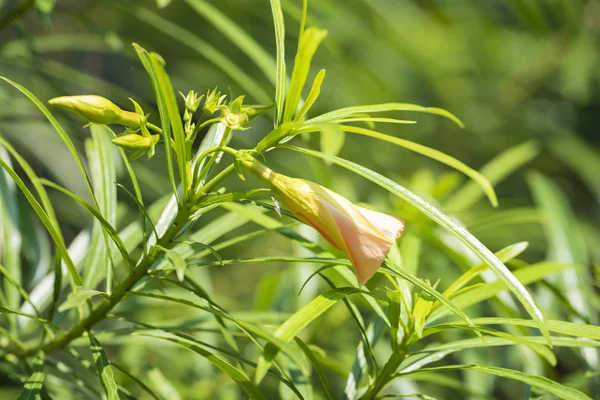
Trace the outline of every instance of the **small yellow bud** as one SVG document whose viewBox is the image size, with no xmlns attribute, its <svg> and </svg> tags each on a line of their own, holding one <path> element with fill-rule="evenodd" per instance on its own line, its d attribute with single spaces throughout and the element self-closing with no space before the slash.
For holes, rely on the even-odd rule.
<svg viewBox="0 0 600 400">
<path fill-rule="evenodd" d="M 125 134 L 113 139 L 112 142 L 116 145 L 124 149 L 132 151 L 144 150 L 149 149 L 155 145 L 159 139 L 159 135 L 154 135 L 151 137 L 146 137 L 136 134 Z"/>
<path fill-rule="evenodd" d="M 49 100 L 49 104 L 58 106 L 75 113 L 92 123 L 101 124 L 118 124 L 133 128 L 139 128 L 141 116 L 135 113 L 123 110 L 109 100 L 103 97 L 95 95 L 84 95 L 80 96 L 65 96 L 54 98 Z"/>
</svg>

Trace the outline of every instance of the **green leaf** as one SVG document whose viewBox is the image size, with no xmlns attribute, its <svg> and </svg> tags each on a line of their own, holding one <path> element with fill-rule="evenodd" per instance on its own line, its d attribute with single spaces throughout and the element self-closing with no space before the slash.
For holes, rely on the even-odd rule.
<svg viewBox="0 0 600 400">
<path fill-rule="evenodd" d="M 318 296 L 310 302 L 297 311 L 288 319 L 278 327 L 274 334 L 275 337 L 285 342 L 291 342 L 298 332 L 303 329 L 340 300 L 351 294 L 360 292 L 360 289 L 354 288 L 336 288 Z M 257 364 L 255 379 L 256 384 L 260 383 L 266 374 L 279 350 L 275 345 L 267 344 Z"/>
<path fill-rule="evenodd" d="M 341 126 L 337 124 L 324 124 L 319 126 L 321 134 L 320 135 L 320 147 L 322 152 L 328 155 L 333 156 L 337 156 L 341 150 L 344 144 L 345 138 L 345 133 Z"/>
<path fill-rule="evenodd" d="M 504 151 L 486 164 L 481 169 L 481 174 L 487 178 L 492 185 L 497 184 L 529 162 L 539 154 L 540 150 L 539 145 L 534 141 L 527 141 Z M 481 193 L 477 186 L 474 182 L 468 182 L 450 196 L 444 204 L 444 208 L 450 213 L 467 210 L 473 206 L 481 197 Z"/>
<path fill-rule="evenodd" d="M 525 383 L 553 394 L 562 399 L 569 400 L 593 400 L 577 389 L 562 385 L 545 377 L 526 374 L 522 372 L 504 368 L 485 366 L 470 364 L 461 364 L 432 368 L 427 368 L 414 372 L 427 371 L 471 370 L 519 381 Z M 411 372 L 407 374 L 402 374 L 402 376 L 410 376 Z"/>
<path fill-rule="evenodd" d="M 353 162 L 336 157 L 331 157 L 315 151 L 289 146 L 284 147 L 322 159 L 327 159 L 368 179 L 403 199 L 418 209 L 438 224 L 446 229 L 476 254 L 493 269 L 501 280 L 515 295 L 528 312 L 537 323 L 540 330 L 546 338 L 550 341 L 548 330 L 544 325 L 542 313 L 537 307 L 530 294 L 523 285 L 494 254 L 470 233 L 436 208 L 402 186 L 375 172 Z"/>
<path fill-rule="evenodd" d="M 15 308 L 19 307 L 21 300 L 21 296 L 18 289 L 22 281 L 21 250 L 23 239 L 21 232 L 21 223 L 20 223 L 18 190 L 15 184 L 11 179 L 9 173 L 0 170 L 0 260 L 4 265 L 3 269 L 4 275 L 9 278 L 3 283 L 3 295 L 6 299 L 6 305 Z M 4 148 L 0 146 L 0 158 L 4 159 L 9 166 L 12 167 L 8 153 Z"/>
<path fill-rule="evenodd" d="M 115 146 L 111 142 L 112 135 L 103 125 L 91 125 L 92 140 L 86 140 L 85 144 L 91 178 L 94 190 L 98 195 L 98 211 L 111 226 L 116 226 L 117 195 L 115 182 L 117 181 L 116 170 Z M 84 286 L 89 287 L 95 287 L 100 280 L 105 279 L 108 295 L 112 289 L 112 278 L 113 264 L 109 253 L 107 235 L 99 221 L 95 220 L 92 230 L 87 261 L 84 270 Z"/>
<path fill-rule="evenodd" d="M 45 185 L 53 188 L 66 195 L 78 203 L 94 216 L 101 225 L 104 230 L 109 236 L 120 252 L 123 260 L 132 270 L 133 267 L 132 262 L 130 258 L 126 247 L 116 230 L 99 212 L 99 211 L 88 204 L 82 199 L 80 197 L 59 185 L 47 180 L 43 179 L 40 181 Z"/>
<path fill-rule="evenodd" d="M 450 285 L 443 293 L 446 297 L 451 297 L 455 295 L 473 279 L 481 273 L 489 268 L 486 264 L 480 264 L 465 272 Z M 512 260 L 526 250 L 529 245 L 529 242 L 520 242 L 506 247 L 495 253 L 495 254 L 501 262 L 505 263 Z"/>
<path fill-rule="evenodd" d="M 476 287 L 453 298 L 453 301 L 459 308 L 464 309 L 471 305 L 476 304 L 493 297 L 499 293 L 507 289 L 507 287 L 504 281 L 499 280 L 485 285 Z M 520 283 L 525 286 L 538 281 L 550 275 L 561 271 L 565 269 L 573 267 L 572 265 L 544 262 L 532 265 L 515 271 L 514 276 Z M 430 318 L 430 322 L 438 319 L 447 314 L 447 310 L 438 309 L 431 314 Z"/>
<path fill-rule="evenodd" d="M 286 95 L 286 82 L 287 78 L 286 73 L 285 50 L 285 27 L 283 13 L 281 5 L 281 0 L 270 0 L 271 7 L 274 23 L 276 46 L 277 53 L 276 60 L 276 89 L 275 98 L 276 102 L 275 115 L 275 127 L 279 126 L 283 121 L 285 97 Z"/>
<path fill-rule="evenodd" d="M 165 129 L 165 125 L 170 123 L 172 135 L 173 134 L 175 155 L 177 158 L 177 165 L 179 169 L 180 180 L 183 190 L 183 201 L 187 201 L 187 189 L 189 185 L 186 169 L 186 162 L 191 155 L 187 154 L 183 124 L 180 115 L 175 94 L 169 77 L 166 72 L 163 59 L 157 53 L 150 53 L 149 56 L 150 63 L 155 77 L 158 90 L 157 96 L 163 129 Z M 164 106 L 160 107 L 160 103 L 164 103 Z M 166 112 L 166 115 L 162 115 Z"/>
<path fill-rule="evenodd" d="M 118 390 L 118 386 L 115 380 L 112 367 L 101 345 L 89 330 L 88 335 L 90 343 L 90 347 L 92 354 L 96 371 L 108 400 L 119 400 Z"/>
<path fill-rule="evenodd" d="M 204 0 L 186 0 L 190 7 L 201 15 L 224 35 L 239 49 L 247 55 L 272 82 L 276 83 L 276 60 L 253 38 L 237 24 L 231 20 L 228 16 L 210 3 Z"/>
<path fill-rule="evenodd" d="M 234 62 L 217 49 L 191 32 L 164 18 L 152 11 L 143 7 L 125 3 L 118 5 L 121 9 L 152 26 L 152 28 L 162 32 L 173 40 L 182 44 L 191 49 L 217 67 L 239 85 L 246 93 L 255 98 L 257 102 L 265 104 L 272 103 L 271 97 L 264 90 L 255 80 Z"/>
<path fill-rule="evenodd" d="M 463 173 L 476 182 L 486 195 L 494 207 L 498 207 L 498 201 L 493 187 L 489 181 L 481 174 L 460 161 L 442 152 L 414 142 L 379 133 L 365 128 L 344 125 L 340 128 L 347 132 L 356 133 L 362 135 L 372 137 L 384 141 L 398 145 L 447 165 Z"/>
<path fill-rule="evenodd" d="M 45 358 L 45 354 L 43 351 L 39 351 L 36 357 L 33 362 L 33 371 L 31 375 L 27 380 L 24 385 L 24 389 L 20 396 L 19 396 L 18 400 L 35 400 L 39 396 L 40 392 L 43 388 L 45 377 L 44 366 Z"/>
<path fill-rule="evenodd" d="M 162 137 L 164 145 L 169 178 L 174 196 L 179 200 L 172 159 L 171 136 L 171 127 L 168 108 L 163 96 L 158 77 L 153 64 L 152 59 L 147 51 L 140 46 L 134 43 L 133 45 L 146 71 L 150 78 L 156 98 L 161 120 L 162 133 Z"/>
<path fill-rule="evenodd" d="M 155 246 L 164 252 L 172 264 L 175 270 L 178 279 L 181 283 L 185 277 L 185 272 L 187 267 L 187 263 L 185 259 L 181 254 L 176 251 L 168 249 L 158 245 Z"/>
<path fill-rule="evenodd" d="M 82 281 L 77 269 L 66 248 L 63 238 L 41 206 L 18 175 L 8 165 L 4 160 L 0 158 L 0 165 L 11 177 L 23 193 L 49 233 L 56 245 L 56 247 L 67 267 L 71 281 L 72 286 L 82 286 Z"/>
<path fill-rule="evenodd" d="M 44 115 L 55 129 L 67 147 L 74 160 L 93 201 L 95 206 L 97 206 L 94 193 L 90 179 L 86 171 L 83 163 L 79 155 L 75 146 L 70 138 L 56 119 L 39 99 L 23 86 L 7 78 L 0 76 L 0 78 L 8 83 L 17 89 L 26 96 L 29 100 L 33 102 L 36 106 Z"/>
<path fill-rule="evenodd" d="M 292 120 L 298 107 L 310 68 L 313 57 L 322 40 L 328 35 L 327 31 L 313 27 L 310 27 L 304 31 L 300 37 L 289 88 L 285 101 L 285 108 L 283 118 L 283 122 L 288 122 Z"/>
<path fill-rule="evenodd" d="M 587 266 L 589 262 L 585 241 L 575 214 L 571 208 L 566 196 L 555 183 L 540 173 L 532 172 L 526 177 L 531 189 L 536 203 L 541 210 L 543 226 L 546 234 L 548 253 L 548 260 L 569 264 L 577 264 L 581 266 Z M 591 312 L 587 299 L 594 291 L 592 280 L 586 268 L 575 268 L 562 271 L 561 276 L 557 281 L 571 304 L 581 315 L 590 316 Z"/>
<path fill-rule="evenodd" d="M 305 128 L 323 123 L 331 122 L 335 122 L 341 119 L 359 116 L 366 114 L 395 111 L 405 111 L 420 112 L 438 115 L 448 118 L 463 128 L 464 124 L 455 116 L 449 112 L 440 108 L 428 107 L 405 103 L 387 103 L 385 104 L 381 104 L 349 107 L 340 109 L 326 113 L 314 118 L 307 120 L 303 126 Z"/>
<path fill-rule="evenodd" d="M 204 311 L 228 321 L 230 321 L 239 328 L 243 332 L 247 331 L 258 337 L 263 339 L 272 344 L 276 348 L 278 348 L 292 360 L 302 369 L 305 363 L 304 363 L 299 352 L 295 347 L 273 335 L 256 325 L 234 317 L 226 312 L 209 307 L 187 300 L 155 293 L 135 292 L 131 292 L 132 295 L 168 301 L 185 305 Z"/>
<path fill-rule="evenodd" d="M 111 365 L 126 376 L 131 379 L 141 388 L 149 395 L 154 399 L 157 400 L 162 400 L 151 388 L 138 378 L 134 375 L 129 372 L 126 368 L 117 364 L 113 362 Z"/>
<path fill-rule="evenodd" d="M 328 381 L 323 368 L 320 362 L 313 352 L 311 348 L 307 345 L 299 338 L 295 336 L 295 341 L 303 352 L 308 358 L 312 364 L 317 374 L 325 392 L 326 396 L 329 400 L 333 400 L 334 398 L 331 392 Z"/>
<path fill-rule="evenodd" d="M 106 299 L 109 297 L 107 293 L 84 287 L 76 287 L 73 292 L 69 293 L 66 300 L 61 305 L 58 309 L 59 313 L 73 308 L 77 308 L 81 306 L 89 299 L 95 296 L 101 296 Z"/>
<path fill-rule="evenodd" d="M 41 14 L 46 16 L 50 14 L 54 8 L 56 3 L 56 0 L 35 0 L 36 7 Z"/>
<path fill-rule="evenodd" d="M 326 69 L 321 69 L 316 76 L 314 80 L 310 91 L 304 103 L 301 108 L 296 115 L 294 119 L 295 121 L 299 121 L 303 119 L 310 110 L 318 98 L 320 94 L 321 87 L 326 74 Z"/>
<path fill-rule="evenodd" d="M 264 399 L 264 397 L 256 386 L 250 380 L 243 370 L 237 368 L 218 356 L 204 349 L 192 341 L 176 336 L 165 333 L 145 333 L 141 335 L 165 340 L 176 343 L 189 349 L 205 358 L 216 367 L 225 373 L 237 384 L 238 384 L 251 399 Z"/>
</svg>

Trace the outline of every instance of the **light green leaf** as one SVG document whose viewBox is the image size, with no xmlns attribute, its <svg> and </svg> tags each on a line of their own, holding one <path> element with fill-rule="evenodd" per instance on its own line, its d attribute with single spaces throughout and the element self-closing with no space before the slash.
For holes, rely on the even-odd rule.
<svg viewBox="0 0 600 400">
<path fill-rule="evenodd" d="M 480 264 L 465 272 L 450 285 L 443 293 L 446 297 L 451 297 L 455 295 L 473 279 L 481 273 L 489 268 L 486 264 Z M 529 242 L 520 242 L 506 247 L 495 253 L 499 260 L 505 263 L 515 258 L 527 249 Z"/>
<path fill-rule="evenodd" d="M 303 126 L 305 128 L 323 123 L 332 122 L 342 119 L 349 118 L 366 114 L 396 111 L 405 111 L 420 112 L 438 115 L 448 118 L 463 128 L 464 124 L 456 116 L 445 110 L 433 107 L 425 107 L 417 105 L 405 103 L 387 103 L 385 104 L 381 104 L 349 107 L 340 109 L 326 113 L 314 118 L 307 120 Z"/>
<path fill-rule="evenodd" d="M 88 335 L 90 343 L 90 347 L 92 354 L 96 371 L 108 400 L 119 400 L 118 390 L 118 386 L 115 380 L 112 367 L 101 345 L 89 330 Z"/>
<path fill-rule="evenodd" d="M 168 249 L 158 245 L 155 246 L 164 252 L 172 264 L 175 270 L 177 277 L 180 282 L 184 282 L 183 281 L 185 277 L 185 272 L 187 267 L 187 263 L 183 255 L 176 251 Z"/>
<path fill-rule="evenodd" d="M 469 167 L 460 161 L 442 152 L 414 142 L 379 133 L 365 128 L 343 125 L 341 128 L 345 131 L 375 138 L 384 141 L 398 145 L 447 165 L 463 173 L 476 182 L 487 196 L 493 206 L 497 208 L 498 202 L 497 197 L 492 185 L 484 176 L 477 171 Z"/>
<path fill-rule="evenodd" d="M 172 188 L 172 192 L 179 202 L 177 187 L 177 183 L 175 179 L 172 158 L 171 133 L 171 127 L 168 108 L 164 99 L 157 75 L 151 58 L 148 52 L 140 46 L 134 43 L 133 45 L 146 71 L 150 78 L 157 102 L 161 119 L 162 135 L 165 151 L 169 178 Z"/>
<path fill-rule="evenodd" d="M 476 304 L 493 297 L 499 293 L 507 289 L 505 282 L 501 280 L 484 285 L 476 287 L 453 298 L 453 301 L 459 308 L 464 309 L 471 305 Z M 574 267 L 572 265 L 544 262 L 532 265 L 515 271 L 514 276 L 520 283 L 525 286 L 538 281 L 550 275 L 561 271 L 565 269 Z M 430 315 L 430 322 L 438 319 L 447 314 L 447 310 L 437 309 Z"/>
<path fill-rule="evenodd" d="M 327 159 L 368 179 L 403 199 L 418 209 L 438 224 L 446 229 L 476 254 L 493 269 L 504 284 L 512 291 L 534 320 L 538 323 L 538 327 L 545 337 L 550 341 L 548 330 L 544 325 L 542 312 L 537 308 L 533 299 L 527 290 L 496 256 L 471 234 L 443 213 L 413 193 L 382 175 L 350 161 L 335 157 L 331 157 L 315 151 L 289 146 L 284 147 L 322 159 Z"/>
<path fill-rule="evenodd" d="M 56 1 L 57 0 L 35 0 L 36 7 L 39 11 L 41 14 L 46 16 L 50 14 L 54 8 Z"/>
<path fill-rule="evenodd" d="M 73 308 L 77 308 L 81 306 L 89 299 L 96 296 L 101 296 L 108 300 L 108 293 L 98 291 L 93 289 L 82 287 L 76 287 L 74 291 L 69 293 L 66 300 L 61 305 L 58 309 L 58 311 L 62 312 Z"/>
<path fill-rule="evenodd" d="M 203 0 L 186 0 L 190 7 L 203 17 L 224 35 L 239 49 L 247 55 L 272 82 L 276 83 L 276 60 L 253 38 L 237 24 L 233 21 L 224 13 L 207 1 Z"/>
<path fill-rule="evenodd" d="M 2 294 L 5 298 L 5 305 L 15 308 L 19 307 L 21 300 L 21 296 L 18 289 L 22 281 L 21 250 L 23 239 L 21 232 L 21 223 L 20 223 L 18 190 L 15 184 L 11 179 L 9 174 L 4 171 L 0 171 L 0 260 L 5 266 L 3 273 L 9 278 L 4 281 Z M 12 168 L 8 153 L 4 148 L 0 146 L 0 157 Z"/>
<path fill-rule="evenodd" d="M 285 109 L 283 118 L 283 122 L 288 122 L 292 120 L 298 107 L 310 68 L 314 54 L 321 42 L 327 35 L 327 31 L 313 27 L 310 27 L 304 31 L 300 37 L 293 70 L 289 88 L 285 101 Z"/>
<path fill-rule="evenodd" d="M 31 375 L 27 380 L 24 385 L 24 389 L 20 396 L 19 396 L 18 400 L 35 400 L 38 396 L 43 387 L 45 378 L 45 373 L 43 368 L 45 360 L 45 354 L 43 351 L 39 351 L 36 357 L 33 362 L 33 371 Z"/>
<path fill-rule="evenodd" d="M 264 90 L 255 80 L 234 62 L 217 49 L 191 32 L 164 18 L 149 9 L 128 3 L 120 5 L 121 9 L 152 26 L 156 30 L 162 32 L 173 40 L 180 43 L 193 50 L 199 55 L 205 58 L 230 77 L 247 93 L 254 98 L 260 103 L 267 104 L 272 103 L 271 97 Z"/>
<path fill-rule="evenodd" d="M 452 365 L 434 368 L 427 368 L 414 372 L 427 371 L 469 370 L 476 371 L 518 381 L 525 383 L 553 394 L 562 399 L 569 400 L 593 400 L 577 389 L 562 385 L 545 377 L 526 374 L 522 372 L 504 368 L 485 366 L 470 364 L 462 364 L 460 365 Z M 402 376 L 410 376 L 411 372 L 407 374 L 402 374 Z"/>
<path fill-rule="evenodd" d="M 95 206 L 97 207 L 95 196 L 90 179 L 87 173 L 83 163 L 75 146 L 70 138 L 56 119 L 39 99 L 23 86 L 7 78 L 0 76 L 0 78 L 8 83 L 17 89 L 26 96 L 29 100 L 33 102 L 36 106 L 44 115 L 55 129 L 67 147 L 75 162 L 93 201 Z"/>
<path fill-rule="evenodd" d="M 297 311 L 288 319 L 275 331 L 274 336 L 279 339 L 285 342 L 291 342 L 298 332 L 303 329 L 340 300 L 351 294 L 357 293 L 361 289 L 353 288 L 337 288 L 320 295 Z M 256 384 L 260 383 L 266 374 L 279 350 L 275 345 L 267 344 L 257 364 L 255 379 Z"/>
<path fill-rule="evenodd" d="M 91 178 L 94 189 L 98 196 L 98 211 L 110 225 L 116 226 L 116 219 L 117 195 L 115 182 L 117 181 L 116 170 L 115 146 L 111 142 L 112 135 L 103 125 L 91 125 L 92 140 L 87 140 L 85 144 Z M 103 228 L 101 223 L 95 219 L 90 240 L 88 256 L 84 270 L 84 286 L 89 287 L 95 287 L 100 280 L 105 279 L 108 295 L 112 288 L 112 278 L 113 264 L 109 253 L 107 235 Z"/>
<path fill-rule="evenodd" d="M 344 144 L 345 138 L 345 133 L 341 126 L 337 124 L 324 124 L 319 126 L 321 134 L 320 135 L 320 147 L 322 152 L 331 156 L 337 156 L 341 150 Z"/>
<path fill-rule="evenodd" d="M 567 197 L 555 183 L 540 173 L 532 172 L 527 178 L 535 200 L 542 213 L 542 220 L 546 236 L 548 252 L 548 260 L 569 264 L 577 264 L 581 266 L 587 266 L 589 262 L 585 241 L 576 216 L 569 204 Z M 576 268 L 562 271 L 561 276 L 556 282 L 563 291 L 571 304 L 580 314 L 588 317 L 592 314 L 587 299 L 594 291 L 592 279 L 586 268 Z"/>
<path fill-rule="evenodd" d="M 286 94 L 286 82 L 287 78 L 286 73 L 285 48 L 285 27 L 283 13 L 281 5 L 281 0 L 270 0 L 271 8 L 274 22 L 276 46 L 277 53 L 276 60 L 276 89 L 275 98 L 276 102 L 275 115 L 275 127 L 277 127 L 283 122 L 285 98 Z"/>
<path fill-rule="evenodd" d="M 0 165 L 11 177 L 23 193 L 49 233 L 56 245 L 56 247 L 67 267 L 71 281 L 71 286 L 81 286 L 82 282 L 81 278 L 73 261 L 69 255 L 62 236 L 56 228 L 53 223 L 45 212 L 42 207 L 18 175 L 8 165 L 4 160 L 0 158 Z"/>
<path fill-rule="evenodd" d="M 326 74 L 325 69 L 321 69 L 316 76 L 313 82 L 310 92 L 301 108 L 296 115 L 294 119 L 295 121 L 299 121 L 303 119 L 310 110 L 318 98 L 320 94 L 321 87 Z"/>
<path fill-rule="evenodd" d="M 131 270 L 133 267 L 132 262 L 130 258 L 126 247 L 116 230 L 99 212 L 99 211 L 88 204 L 82 199 L 80 197 L 59 185 L 45 179 L 41 179 L 41 182 L 45 185 L 53 188 L 66 195 L 77 202 L 93 215 L 100 224 L 104 230 L 109 236 L 120 252 L 123 260 Z"/>
<path fill-rule="evenodd" d="M 534 141 L 527 141 L 504 151 L 486 164 L 481 169 L 481 174 L 489 180 L 493 186 L 497 184 L 529 162 L 539 154 L 540 150 L 539 145 Z M 481 193 L 477 186 L 474 182 L 468 182 L 449 197 L 444 204 L 444 208 L 450 213 L 453 213 L 470 209 L 481 197 Z"/>
<path fill-rule="evenodd" d="M 334 399 L 324 370 L 320 362 L 313 352 L 314 351 L 299 338 L 295 337 L 296 342 L 300 348 L 311 362 L 317 374 L 325 392 L 327 399 L 332 400 Z"/>
<path fill-rule="evenodd" d="M 169 341 L 176 343 L 189 349 L 205 358 L 215 366 L 225 373 L 237 384 L 238 384 L 251 399 L 264 399 L 264 398 L 257 386 L 252 383 L 244 371 L 235 367 L 225 360 L 214 354 L 204 349 L 195 343 L 191 341 L 178 336 L 171 335 L 166 333 L 144 333 L 143 336 L 146 336 Z"/>
</svg>

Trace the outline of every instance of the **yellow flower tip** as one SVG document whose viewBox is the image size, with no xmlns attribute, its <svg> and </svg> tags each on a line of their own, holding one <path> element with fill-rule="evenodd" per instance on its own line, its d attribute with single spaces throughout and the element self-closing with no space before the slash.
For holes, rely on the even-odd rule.
<svg viewBox="0 0 600 400">
<path fill-rule="evenodd" d="M 287 208 L 302 221 L 316 229 L 330 244 L 344 252 L 350 259 L 356 271 L 359 285 L 364 285 L 370 278 L 374 276 L 397 239 L 401 236 L 405 225 L 403 221 L 393 216 L 357 206 L 342 196 L 313 182 L 301 179 L 292 178 L 276 173 L 249 155 L 242 155 L 239 160 L 240 165 L 271 186 L 276 191 Z"/>
</svg>

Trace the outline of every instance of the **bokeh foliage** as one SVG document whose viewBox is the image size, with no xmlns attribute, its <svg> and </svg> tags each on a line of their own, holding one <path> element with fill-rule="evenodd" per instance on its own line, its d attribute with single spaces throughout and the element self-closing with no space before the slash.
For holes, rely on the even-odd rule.
<svg viewBox="0 0 600 400">
<path fill-rule="evenodd" d="M 597 132 L 600 98 L 600 4 L 594 1 L 566 0 L 427 1 L 407 0 L 316 0 L 310 3 L 308 22 L 330 32 L 314 59 L 310 79 L 323 67 L 328 71 L 311 116 L 348 106 L 400 101 L 448 109 L 466 124 L 465 130 L 442 118 L 420 114 L 415 125 L 376 125 L 381 132 L 436 148 L 483 172 L 496 188 L 500 206 L 494 210 L 476 184 L 443 165 L 402 148 L 359 135 L 347 134 L 332 144 L 316 135 L 295 139 L 304 145 L 325 150 L 341 146 L 339 155 L 374 170 L 403 185 L 464 223 L 466 228 L 494 252 L 513 244 L 509 267 L 526 282 L 547 319 L 597 325 L 599 268 L 600 140 Z M 0 74 L 21 83 L 41 99 L 86 93 L 100 94 L 125 107 L 132 96 L 158 121 L 157 104 L 147 77 L 130 44 L 135 42 L 164 56 L 175 90 L 204 92 L 217 85 L 232 98 L 245 94 L 249 103 L 276 102 L 275 42 L 270 2 L 261 0 L 97 1 L 59 1 L 48 15 L 50 2 L 37 2 L 38 8 L 18 17 L 0 31 Z M 446 288 L 467 269 L 481 262 L 414 208 L 370 182 L 333 165 L 286 151 L 268 157 L 285 174 L 313 179 L 355 201 L 367 203 L 404 218 L 409 225 L 394 257 L 403 269 Z M 145 394 L 135 379 L 141 378 L 160 398 L 236 398 L 241 395 L 235 384 L 211 364 L 183 349 L 144 337 L 98 331 L 97 336 L 113 365 L 118 382 L 137 396 Z M 316 265 L 269 262 L 194 269 L 195 277 L 218 305 L 270 331 L 309 301 L 330 288 L 316 277 L 297 295 Z M 504 346 L 501 338 L 488 338 L 485 344 L 467 330 L 450 329 L 421 340 L 415 351 L 430 346 L 424 354 L 446 358 L 434 366 L 476 364 L 508 368 L 547 377 L 592 395 L 598 391 L 596 350 L 564 348 L 557 341 L 554 354 L 538 347 Z M 34 170 L 88 200 L 88 192 L 66 147 L 33 105 L 7 84 L 0 86 L 0 135 L 31 163 Z M 53 248 L 41 225 L 9 179 L 2 175 L 2 264 L 10 274 L 22 269 L 21 285 L 33 295 L 52 266 Z M 301 341 L 316 354 L 335 399 L 341 396 L 362 335 L 351 315 L 341 301 L 302 332 Z M 473 369 L 460 371 L 433 370 L 395 381 L 391 393 L 421 393 L 442 398 L 534 398 L 539 394 L 531 382 L 516 384 Z M 221 347 L 230 340 L 216 321 L 200 311 L 140 297 L 129 299 L 116 311 L 144 324 L 187 330 L 208 344 Z M 202 219 L 194 236 L 204 244 L 218 244 L 263 227 L 272 229 L 281 223 L 275 213 L 246 213 L 234 204 L 231 210 Z M 127 173 L 116 154 L 100 151 L 105 143 L 64 113 L 56 112 L 93 174 L 99 151 L 115 169 L 97 168 L 94 184 L 107 186 Z M 58 192 L 48 191 L 66 240 L 83 254 L 95 234 L 92 217 Z M 274 232 L 218 251 L 223 259 L 295 255 L 304 258 L 312 253 Z M 133 165 L 153 219 L 160 213 L 170 186 L 162 151 L 154 159 Z M 473 297 L 485 301 L 466 308 L 474 300 L 455 298 L 471 318 L 514 318 L 524 316 L 507 294 L 483 285 Z M 128 249 L 136 245 L 137 204 L 123 192 L 107 192 L 103 200 L 120 232 L 126 231 Z M 364 321 L 380 368 L 390 355 L 387 334 L 363 300 L 355 300 Z M 286 21 L 287 60 L 290 74 L 302 11 L 301 1 L 281 0 Z M 252 147 L 272 129 L 272 116 L 258 119 L 251 130 L 237 133 L 234 140 L 242 147 Z M 59 398 L 86 396 L 90 387 L 100 392 L 92 371 L 77 370 L 82 383 L 66 388 Z M 71 374 L 78 356 L 68 355 L 56 360 L 46 382 L 59 390 L 57 375 Z M 17 309 L 22 296 L 4 279 L 6 303 Z M 266 378 L 261 387 L 268 398 L 283 396 L 276 380 Z M 537 335 L 533 328 L 505 325 L 501 329 L 511 335 Z M 445 309 L 436 306 L 428 325 L 449 320 Z M 0 22 L 22 2 L 4 1 Z M 318 375 L 313 376 L 315 398 L 326 398 Z M 244 342 L 241 354 L 256 361 L 256 350 Z M 313 230 L 298 228 L 309 239 L 319 241 Z M 87 349 L 92 336 L 73 343 Z M 122 325 L 108 320 L 105 327 L 115 330 Z M 17 380 L 6 378 L 7 394 Z M 495 279 L 483 273 L 479 283 Z M 571 328 L 553 333 L 568 336 Z M 248 186 L 232 179 L 232 187 Z M 100 243 L 94 251 L 106 252 Z"/>
</svg>

